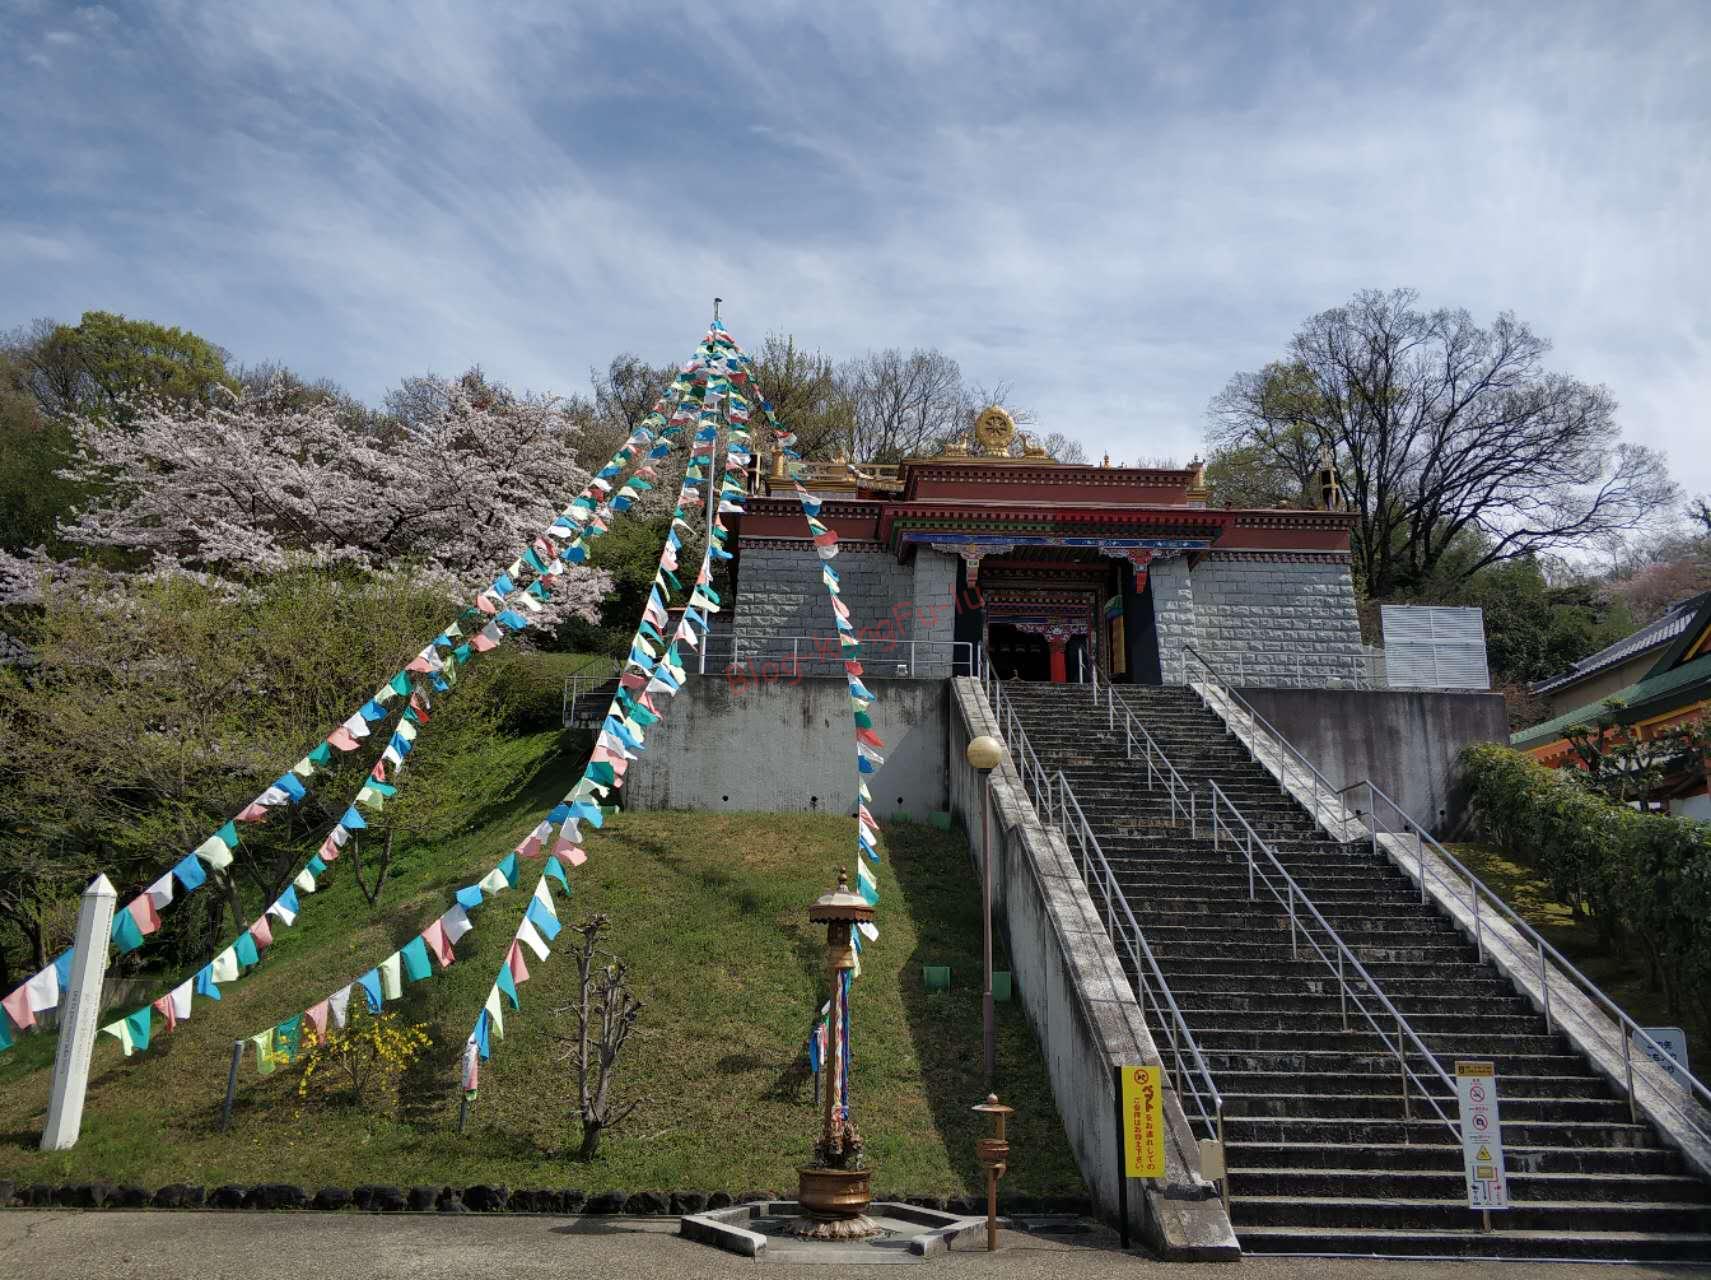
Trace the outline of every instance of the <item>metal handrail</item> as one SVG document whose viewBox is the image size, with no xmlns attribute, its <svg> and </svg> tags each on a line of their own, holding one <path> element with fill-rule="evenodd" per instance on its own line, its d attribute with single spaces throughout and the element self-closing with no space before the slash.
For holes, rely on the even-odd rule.
<svg viewBox="0 0 1711 1280">
<path fill-rule="evenodd" d="M 1537 952 L 1542 1010 L 1549 1031 L 1557 1024 L 1551 1007 L 1550 960 L 1566 973 L 1582 993 L 1614 1019 L 1622 1042 L 1623 1080 L 1631 1120 L 1638 1123 L 1639 1109 L 1633 1082 L 1633 1043 L 1635 1036 L 1685 1081 L 1687 1096 L 1695 1097 L 1705 1108 L 1711 1108 L 1711 1089 L 1685 1066 L 1674 1061 L 1670 1054 L 1636 1021 L 1444 846 L 1380 787 L 1367 778 L 1334 790 L 1310 760 L 1247 702 L 1209 662 L 1189 645 L 1184 646 L 1234 704 L 1239 704 L 1256 726 L 1263 726 L 1277 743 L 1280 772 L 1288 783 L 1283 764 L 1285 751 L 1308 770 L 1314 780 L 1314 798 L 1319 800 L 1321 787 L 1333 798 L 1345 821 L 1356 821 L 1369 828 L 1373 851 L 1377 855 L 1379 834 L 1378 797 L 1382 798 L 1402 826 L 1401 832 L 1387 831 L 1383 834 L 1415 837 L 1421 900 L 1426 901 L 1428 865 L 1425 855 L 1426 841 L 1466 881 L 1472 906 L 1474 938 L 1481 963 L 1485 958 L 1483 905 L 1487 903 L 1521 933 Z M 1711 1119 L 1705 1111 L 1686 1108 L 1670 1095 L 1660 1092 L 1660 1100 L 1694 1131 L 1711 1140 Z M 1368 790 L 1367 811 L 1350 813 L 1342 797 L 1363 786 Z M 1440 875 L 1438 882 L 1454 888 Z"/>
<path fill-rule="evenodd" d="M 1411 1044 L 1452 1098 L 1457 1093 L 1454 1081 L 1347 944 L 1277 858 L 1271 848 L 1213 779 L 1207 782 L 1211 795 L 1210 814 L 1214 847 L 1221 848 L 1222 832 L 1219 823 L 1219 806 L 1223 806 L 1246 833 L 1246 841 L 1238 841 L 1248 863 L 1250 900 L 1257 900 L 1256 883 L 1261 883 L 1287 911 L 1290 923 L 1292 958 L 1299 958 L 1299 938 L 1304 937 L 1317 955 L 1337 976 L 1344 1031 L 1349 1030 L 1349 999 L 1387 1047 L 1391 1035 L 1364 1005 L 1359 990 L 1350 986 L 1345 969 L 1351 966 L 1387 1016 L 1394 1030 L 1405 1118 L 1412 1120 L 1410 1081 L 1457 1140 L 1460 1132 L 1421 1077 L 1409 1066 L 1403 1041 Z M 1299 923 L 1298 908 L 1304 909 L 1332 944 L 1337 957 L 1334 962 L 1311 931 Z M 1256 846 L 1284 887 L 1282 892 L 1254 857 Z"/>
<path fill-rule="evenodd" d="M 1192 1070 L 1188 1075 L 1186 1092 L 1193 1099 L 1197 1116 L 1206 1127 L 1208 1137 L 1223 1145 L 1223 1100 L 1211 1072 L 1132 911 L 1116 883 L 1115 874 L 1061 769 L 1055 776 L 1058 827 L 1067 844 L 1073 833 L 1081 854 L 1084 881 L 1092 888 L 1097 887 L 1103 897 L 1107 926 L 1115 941 L 1127 950 L 1136 979 L 1137 994 L 1143 1017 L 1147 1017 L 1149 1003 L 1169 1033 L 1177 1094 L 1184 1094 L 1183 1051 L 1185 1045 Z"/>
<path fill-rule="evenodd" d="M 727 633 L 703 639 L 709 660 L 728 663 L 720 668 L 720 674 L 740 674 L 760 679 L 787 678 L 819 662 L 830 673 L 843 674 L 842 646 L 835 631 L 813 635 L 740 636 Z M 978 647 L 973 641 L 890 638 L 872 633 L 860 638 L 867 675 L 884 680 L 894 674 L 885 667 L 893 662 L 898 676 L 911 677 L 933 657 L 947 655 L 953 672 L 960 665 L 970 674 L 976 674 L 981 659 Z M 779 671 L 743 668 L 744 663 L 779 663 Z"/>
<path fill-rule="evenodd" d="M 1073 834 L 1080 853 L 1081 871 L 1090 892 L 1097 888 L 1103 898 L 1106 923 L 1114 944 L 1126 949 L 1131 958 L 1137 999 L 1145 1018 L 1149 1005 L 1162 1021 L 1170 1037 L 1173 1086 L 1180 1097 L 1185 1091 L 1193 1100 L 1197 1116 L 1222 1151 L 1224 1139 L 1223 1099 L 1194 1037 L 1128 903 L 1118 889 L 1115 874 L 1062 770 L 1047 775 L 1028 739 L 1012 700 L 1004 694 L 1002 683 L 992 676 L 990 660 L 982 662 L 981 683 L 1037 813 L 1055 825 L 1068 845 Z M 1186 1048 L 1190 1068 L 1185 1074 L 1183 1058 Z"/>
<path fill-rule="evenodd" d="M 619 677 L 622 670 L 622 663 L 609 657 L 606 661 L 610 669 L 603 672 L 591 674 L 590 667 L 599 664 L 587 664 L 565 680 L 561 701 L 561 719 L 567 724 L 578 700 L 585 688 L 590 690 Z"/>
<path fill-rule="evenodd" d="M 1114 687 L 1108 681 L 1106 688 L 1108 729 L 1114 732 L 1116 711 L 1120 708 L 1124 719 L 1125 745 L 1127 757 L 1134 757 L 1134 735 L 1138 732 L 1144 746 L 1148 772 L 1148 789 L 1152 789 L 1155 770 L 1155 754 L 1166 780 L 1173 823 L 1178 819 L 1179 809 L 1185 809 L 1189 819 L 1191 837 L 1197 836 L 1196 800 L 1192 788 L 1186 783 L 1144 726 L 1134 715 L 1125 701 L 1115 696 Z M 1187 802 L 1179 802 L 1178 789 L 1184 793 Z"/>
<path fill-rule="evenodd" d="M 1288 793 L 1289 775 L 1289 762 L 1291 758 L 1308 774 L 1315 806 L 1326 794 L 1342 806 L 1339 794 L 1313 763 L 1252 706 L 1214 666 L 1190 644 L 1184 644 L 1184 655 L 1192 655 L 1232 704 L 1238 704 L 1254 723 L 1266 729 L 1278 745 L 1277 758 L 1280 791 Z M 1249 754 L 1259 763 L 1264 764 L 1261 753 L 1250 743 Z M 1213 710 L 1210 698 L 1199 689 L 1196 694 Z M 1318 813 L 1313 813 L 1314 818 L 1324 824 Z M 1331 832 L 1340 839 L 1342 834 Z"/>
<path fill-rule="evenodd" d="M 1537 950 L 1542 1009 L 1548 1030 L 1554 1030 L 1548 960 L 1554 961 L 1585 994 L 1614 1018 L 1621 1034 L 1625 1089 L 1631 1120 L 1638 1122 L 1639 1115 L 1633 1080 L 1632 1046 L 1635 1035 L 1686 1081 L 1688 1094 L 1696 1096 L 1705 1105 L 1711 1108 L 1711 1090 L 1683 1064 L 1675 1062 L 1665 1048 L 1488 886 L 1369 778 L 1344 789 L 1364 786 L 1368 793 L 1368 821 L 1375 853 L 1379 834 L 1377 799 L 1382 798 L 1402 823 L 1403 831 L 1383 833 L 1411 837 L 1417 842 L 1418 874 L 1422 902 L 1426 901 L 1429 864 L 1425 855 L 1428 842 L 1441 858 L 1465 878 L 1473 908 L 1475 940 L 1481 962 L 1485 959 L 1481 902 L 1486 901 Z M 1711 1139 L 1711 1130 L 1705 1111 L 1690 1111 L 1665 1093 L 1660 1096 L 1679 1117 L 1700 1134 Z M 1433 869 L 1431 873 L 1447 887 L 1454 887 Z"/>
</svg>

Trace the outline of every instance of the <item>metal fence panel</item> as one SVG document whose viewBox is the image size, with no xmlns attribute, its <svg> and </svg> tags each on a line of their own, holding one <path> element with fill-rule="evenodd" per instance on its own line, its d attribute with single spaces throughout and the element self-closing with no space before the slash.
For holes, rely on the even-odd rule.
<svg viewBox="0 0 1711 1280">
<path fill-rule="evenodd" d="M 1482 609 L 1477 608 L 1383 605 L 1381 609 L 1386 678 L 1389 688 L 1490 689 Z"/>
</svg>

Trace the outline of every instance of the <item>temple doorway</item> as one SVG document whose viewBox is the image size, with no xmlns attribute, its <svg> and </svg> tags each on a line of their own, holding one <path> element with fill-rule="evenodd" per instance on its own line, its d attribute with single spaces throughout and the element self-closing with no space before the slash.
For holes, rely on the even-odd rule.
<svg viewBox="0 0 1711 1280">
<path fill-rule="evenodd" d="M 1051 679 L 1050 651 L 1044 636 L 1026 632 L 1013 625 L 995 622 L 990 625 L 987 645 L 995 676 L 1002 680 L 1017 679 L 1032 681 L 1047 681 Z"/>
</svg>

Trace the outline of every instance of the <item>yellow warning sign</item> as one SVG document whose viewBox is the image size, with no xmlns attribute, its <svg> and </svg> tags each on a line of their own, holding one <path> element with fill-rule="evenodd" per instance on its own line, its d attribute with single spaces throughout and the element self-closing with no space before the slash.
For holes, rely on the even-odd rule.
<svg viewBox="0 0 1711 1280">
<path fill-rule="evenodd" d="M 1165 1173 L 1162 1072 L 1159 1066 L 1125 1066 L 1122 1071 L 1122 1111 L 1124 1119 L 1123 1139 L 1126 1177 L 1162 1177 Z"/>
</svg>

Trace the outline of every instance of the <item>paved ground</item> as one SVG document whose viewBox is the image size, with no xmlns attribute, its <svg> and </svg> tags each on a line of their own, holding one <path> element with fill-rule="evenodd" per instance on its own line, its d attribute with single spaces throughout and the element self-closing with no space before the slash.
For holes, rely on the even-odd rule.
<svg viewBox="0 0 1711 1280">
<path fill-rule="evenodd" d="M 673 1220 L 525 1217 L 494 1218 L 328 1214 L 69 1212 L 0 1210 L 0 1276 L 48 1280 L 208 1280 L 282 1275 L 297 1280 L 362 1277 L 368 1280 L 500 1280 L 557 1276 L 626 1280 L 667 1276 L 675 1280 L 755 1275 L 824 1280 L 849 1269 L 754 1263 L 678 1239 Z M 1027 1276 L 1031 1280 L 1089 1280 L 1219 1273 L 1168 1265 L 1118 1253 L 1115 1238 L 1101 1232 L 1068 1240 L 1008 1233 L 999 1253 L 959 1253 L 918 1264 L 958 1280 Z M 1547 1275 L 1550 1280 L 1616 1280 L 1689 1274 L 1681 1268 L 1588 1266 L 1537 1267 L 1523 1264 L 1248 1258 L 1230 1275 L 1248 1280 L 1465 1280 L 1470 1277 Z"/>
</svg>

